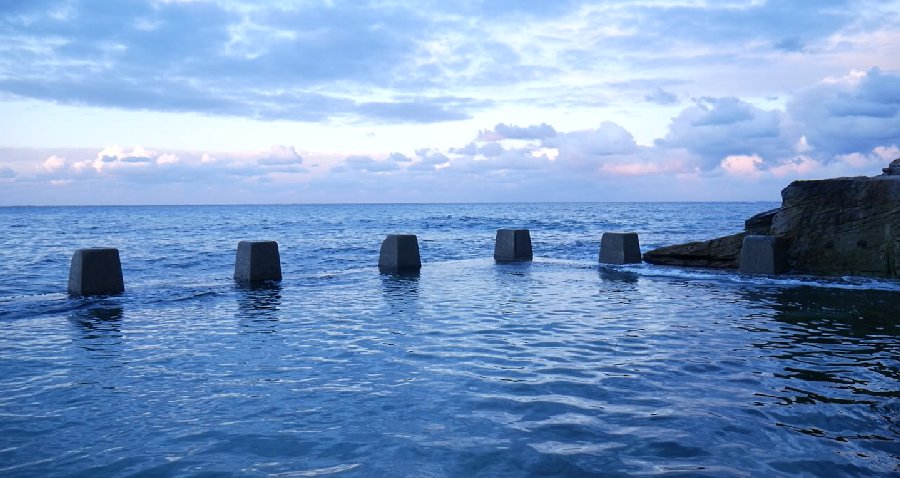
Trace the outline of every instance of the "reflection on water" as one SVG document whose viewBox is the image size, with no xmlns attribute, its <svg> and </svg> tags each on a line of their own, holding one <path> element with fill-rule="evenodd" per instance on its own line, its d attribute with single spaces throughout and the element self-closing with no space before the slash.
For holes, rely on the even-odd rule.
<svg viewBox="0 0 900 478">
<path fill-rule="evenodd" d="M 848 290 L 805 287 L 747 291 L 743 296 L 766 314 L 754 314 L 741 327 L 754 333 L 752 346 L 762 351 L 767 361 L 759 362 L 759 368 L 768 375 L 756 395 L 758 403 L 775 426 L 800 434 L 832 442 L 836 453 L 850 456 L 850 460 L 865 466 L 873 450 L 895 450 L 894 455 L 898 459 L 896 442 L 900 429 L 900 390 L 896 387 L 900 376 L 900 323 L 897 319 L 900 302 L 897 292 Z M 808 472 L 810 468 L 796 465 L 792 467 L 785 465 L 780 470 L 791 473 Z M 775 322 L 759 320 L 769 315 Z M 860 472 L 848 467 L 851 474 Z M 825 470 L 827 475 L 838 472 Z"/>
<path fill-rule="evenodd" d="M 254 473 L 292 476 L 320 470 L 351 470 L 359 476 L 687 475 L 726 476 L 892 476 L 898 457 L 898 325 L 892 312 L 900 309 L 898 294 L 648 276 L 642 267 L 609 267 L 553 260 L 497 265 L 484 259 L 431 263 L 418 275 L 376 274 L 371 267 L 248 288 L 225 283 L 161 292 L 150 301 L 139 293 L 95 302 L 66 302 L 38 315 L 9 321 L 0 340 L 0 413 L 0 474 L 139 474 L 182 475 L 250 470 Z"/>
<path fill-rule="evenodd" d="M 392 314 L 403 314 L 407 315 L 416 312 L 420 289 L 420 272 L 417 270 L 413 271 L 385 273 L 379 273 L 379 280 L 383 297 L 386 304 Z"/>
<path fill-rule="evenodd" d="M 80 331 L 77 341 L 82 349 L 94 351 L 105 351 L 111 346 L 119 345 L 123 337 L 121 329 L 124 312 L 124 308 L 117 303 L 103 301 L 95 304 L 90 304 L 72 311 L 69 319 Z"/>
<path fill-rule="evenodd" d="M 637 283 L 639 276 L 637 273 L 612 267 L 601 265 L 598 270 L 601 280 L 607 282 Z"/>
<path fill-rule="evenodd" d="M 237 316 L 240 325 L 246 332 L 259 333 L 276 333 L 276 326 L 279 319 L 279 311 L 282 299 L 282 285 L 280 281 L 265 281 L 251 284 L 241 284 L 236 286 L 238 311 Z"/>
</svg>

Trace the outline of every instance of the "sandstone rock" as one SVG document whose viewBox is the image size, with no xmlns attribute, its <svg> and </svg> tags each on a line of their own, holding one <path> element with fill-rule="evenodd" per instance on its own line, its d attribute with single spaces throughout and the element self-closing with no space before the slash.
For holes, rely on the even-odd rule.
<svg viewBox="0 0 900 478">
<path fill-rule="evenodd" d="M 888 172 L 900 168 L 900 158 L 885 169 L 885 175 L 874 177 L 841 178 L 807 181 L 795 181 L 782 191 L 783 204 L 780 208 L 755 215 L 745 222 L 745 232 L 711 240 L 664 247 L 644 253 L 644 261 L 655 264 L 719 268 L 737 268 L 744 235 L 769 235 L 777 237 L 789 244 L 787 253 L 789 266 L 794 272 L 827 275 L 856 275 L 899 278 L 900 274 L 900 175 Z"/>
<path fill-rule="evenodd" d="M 780 209 L 779 207 L 775 209 L 769 210 L 755 215 L 745 221 L 745 232 L 749 235 L 769 235 L 773 219 Z"/>
<path fill-rule="evenodd" d="M 652 250 L 644 254 L 643 258 L 647 263 L 655 264 L 694 267 L 701 267 L 725 269 L 736 269 L 738 265 L 738 260 L 745 235 L 743 232 L 715 239 L 664 247 Z"/>
<path fill-rule="evenodd" d="M 887 168 L 883 168 L 883 174 L 888 176 L 893 175 L 900 175 L 900 157 L 891 162 Z"/>
<path fill-rule="evenodd" d="M 858 275 L 892 277 L 900 277 L 900 175 L 869 177 L 843 178 L 809 181 L 795 181 L 782 191 L 783 205 L 774 217 L 770 233 L 790 241 L 788 256 L 791 268 L 798 272 L 831 275 Z"/>
</svg>

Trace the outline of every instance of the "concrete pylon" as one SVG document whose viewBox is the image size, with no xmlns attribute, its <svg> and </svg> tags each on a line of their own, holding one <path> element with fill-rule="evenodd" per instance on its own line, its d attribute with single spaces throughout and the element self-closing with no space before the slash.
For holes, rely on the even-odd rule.
<svg viewBox="0 0 900 478">
<path fill-rule="evenodd" d="M 392 234 L 385 237 L 381 246 L 378 265 L 381 272 L 411 272 L 418 271 L 421 267 L 421 262 L 418 245 L 417 236 L 412 234 Z"/>
<path fill-rule="evenodd" d="M 277 241 L 240 241 L 238 244 L 235 263 L 234 278 L 237 282 L 250 283 L 270 280 L 278 281 L 282 280 L 282 275 L 278 245 Z"/>
<path fill-rule="evenodd" d="M 529 229 L 497 229 L 496 234 L 494 257 L 495 261 L 500 262 L 525 261 L 529 261 L 533 259 L 533 254 Z"/>
<path fill-rule="evenodd" d="M 787 243 L 782 239 L 774 236 L 758 235 L 749 235 L 744 238 L 739 261 L 739 269 L 741 274 L 779 274 L 788 271 Z"/>
<path fill-rule="evenodd" d="M 633 232 L 607 232 L 602 234 L 599 255 L 599 262 L 609 264 L 618 264 L 641 263 L 642 259 L 640 249 L 638 234 Z"/>
<path fill-rule="evenodd" d="M 71 263 L 68 282 L 68 294 L 75 296 L 118 294 L 124 292 L 124 284 L 119 253 L 117 248 L 86 248 L 77 250 L 74 254 Z"/>
</svg>

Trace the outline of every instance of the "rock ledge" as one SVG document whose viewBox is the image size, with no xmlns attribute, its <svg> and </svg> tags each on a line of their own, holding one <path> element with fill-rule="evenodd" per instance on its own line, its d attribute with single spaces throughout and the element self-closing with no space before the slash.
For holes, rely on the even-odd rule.
<svg viewBox="0 0 900 478">
<path fill-rule="evenodd" d="M 744 235 L 772 235 L 785 240 L 788 245 L 788 261 L 792 272 L 827 275 L 853 275 L 900 278 L 900 157 L 879 176 L 796 181 L 782 191 L 783 204 L 780 208 L 755 215 L 745 222 L 745 231 L 711 240 L 664 247 L 649 251 L 643 255 L 646 262 L 656 264 L 733 269 L 737 268 Z"/>
</svg>

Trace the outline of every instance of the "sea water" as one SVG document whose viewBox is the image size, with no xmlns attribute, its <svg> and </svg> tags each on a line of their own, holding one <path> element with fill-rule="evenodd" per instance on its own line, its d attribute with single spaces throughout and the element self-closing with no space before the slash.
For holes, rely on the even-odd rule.
<svg viewBox="0 0 900 478">
<path fill-rule="evenodd" d="M 600 236 L 605 231 L 638 231 L 644 249 L 741 231 L 745 218 L 777 205 L 765 203 L 483 204 L 0 208 L 0 476 L 184 476 L 210 474 L 274 476 L 896 476 L 900 458 L 900 283 L 856 278 L 750 277 L 735 273 L 648 265 L 603 266 L 596 263 Z M 94 246 L 119 247 L 127 291 L 117 297 L 69 298 L 64 293 L 73 250 Z M 237 286 L 231 278 L 238 240 L 278 240 L 285 280 L 252 288 Z M 376 267 L 380 241 L 389 233 L 417 233 L 424 267 L 418 275 L 382 275 Z M 495 264 L 491 257 L 496 228 L 530 228 L 535 258 L 531 263 Z"/>
</svg>

